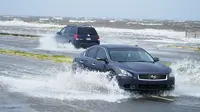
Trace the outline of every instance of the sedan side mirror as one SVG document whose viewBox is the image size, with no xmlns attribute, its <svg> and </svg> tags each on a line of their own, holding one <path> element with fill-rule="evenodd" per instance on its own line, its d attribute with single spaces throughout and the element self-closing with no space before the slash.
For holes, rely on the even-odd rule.
<svg viewBox="0 0 200 112">
<path fill-rule="evenodd" d="M 97 56 L 96 60 L 100 61 L 104 61 L 107 65 L 108 64 L 108 60 L 105 58 L 98 58 Z"/>
<path fill-rule="evenodd" d="M 154 61 L 157 62 L 159 61 L 159 58 L 158 57 L 154 57 Z"/>
<path fill-rule="evenodd" d="M 58 32 L 55 34 L 60 35 L 61 35 L 61 32 Z"/>
</svg>

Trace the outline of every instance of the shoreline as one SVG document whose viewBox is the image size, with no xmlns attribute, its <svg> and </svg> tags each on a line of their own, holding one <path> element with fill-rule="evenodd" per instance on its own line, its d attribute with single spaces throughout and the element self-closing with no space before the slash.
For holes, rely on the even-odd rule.
<svg viewBox="0 0 200 112">
<path fill-rule="evenodd" d="M 139 20 L 131 19 L 123 19 L 105 18 L 82 18 L 64 17 L 60 18 L 44 16 L 45 17 L 39 16 L 6 16 L 0 15 L 0 22 L 4 21 L 10 21 L 14 22 L 18 21 L 21 22 L 34 23 L 53 24 L 59 25 L 76 24 L 88 24 L 97 27 L 107 27 L 114 28 L 133 29 L 147 29 L 145 28 L 154 29 L 169 30 L 171 29 L 175 31 L 191 31 L 189 30 L 196 31 L 196 30 L 200 31 L 200 21 L 183 21 L 167 20 L 163 20 L 143 19 Z"/>
</svg>

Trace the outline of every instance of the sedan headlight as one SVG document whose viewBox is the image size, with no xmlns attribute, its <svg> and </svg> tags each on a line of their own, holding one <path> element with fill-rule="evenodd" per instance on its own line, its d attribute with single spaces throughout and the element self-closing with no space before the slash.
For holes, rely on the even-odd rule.
<svg viewBox="0 0 200 112">
<path fill-rule="evenodd" d="M 132 74 L 126 71 L 127 70 L 119 69 L 120 71 L 119 75 L 118 73 L 119 76 L 128 77 L 132 77 Z"/>
</svg>

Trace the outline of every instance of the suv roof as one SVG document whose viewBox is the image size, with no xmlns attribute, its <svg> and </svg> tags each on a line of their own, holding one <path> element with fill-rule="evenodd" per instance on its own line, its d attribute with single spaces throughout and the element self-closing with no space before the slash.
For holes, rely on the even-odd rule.
<svg viewBox="0 0 200 112">
<path fill-rule="evenodd" d="M 86 24 L 70 24 L 65 27 L 67 27 L 76 28 L 76 32 L 79 34 L 84 35 L 88 35 L 89 34 L 95 36 L 93 35 L 97 36 L 98 34 L 95 28 L 90 25 Z M 98 39 L 97 37 L 96 39 Z"/>
</svg>

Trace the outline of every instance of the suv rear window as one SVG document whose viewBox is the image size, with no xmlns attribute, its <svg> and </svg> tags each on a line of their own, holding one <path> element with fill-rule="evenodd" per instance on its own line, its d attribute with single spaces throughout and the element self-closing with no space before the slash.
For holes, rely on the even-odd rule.
<svg viewBox="0 0 200 112">
<path fill-rule="evenodd" d="M 78 30 L 78 34 L 85 35 L 89 34 L 92 35 L 97 35 L 97 33 L 95 29 L 94 28 L 84 27 L 85 28 L 79 27 Z"/>
</svg>

